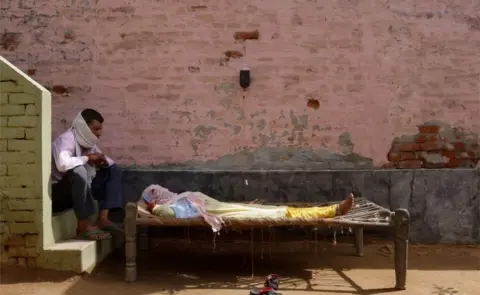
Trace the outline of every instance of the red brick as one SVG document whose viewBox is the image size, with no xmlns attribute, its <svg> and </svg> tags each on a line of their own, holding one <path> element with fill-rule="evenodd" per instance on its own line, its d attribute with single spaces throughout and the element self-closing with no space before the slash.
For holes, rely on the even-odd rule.
<svg viewBox="0 0 480 295">
<path fill-rule="evenodd" d="M 387 156 L 388 160 L 391 162 L 397 162 L 401 160 L 401 153 L 395 152 L 389 152 Z"/>
<path fill-rule="evenodd" d="M 445 168 L 447 164 L 445 163 L 433 163 L 423 162 L 422 168 L 430 169 L 434 169 Z"/>
<path fill-rule="evenodd" d="M 450 160 L 446 165 L 447 168 L 453 168 L 466 167 L 464 168 L 470 167 L 474 167 L 476 163 L 476 161 L 473 161 L 469 159 L 450 159 Z"/>
<path fill-rule="evenodd" d="M 442 151 L 442 156 L 444 156 L 448 158 L 453 159 L 460 157 L 460 153 L 455 151 Z"/>
<path fill-rule="evenodd" d="M 258 40 L 259 38 L 259 33 L 256 29 L 255 31 L 246 32 L 246 31 L 241 32 L 237 32 L 234 34 L 234 38 L 237 40 Z"/>
<path fill-rule="evenodd" d="M 473 158 L 478 158 L 479 154 L 479 152 L 474 151 L 471 151 L 467 152 L 467 154 L 468 158 L 475 159 Z"/>
<path fill-rule="evenodd" d="M 415 141 L 418 143 L 432 142 L 436 142 L 441 141 L 440 136 L 437 134 L 419 134 L 418 136 L 417 134 Z"/>
<path fill-rule="evenodd" d="M 443 143 L 439 142 L 424 142 L 426 143 L 419 144 L 419 150 L 424 151 L 440 151 L 444 149 L 445 147 L 445 145 Z"/>
<path fill-rule="evenodd" d="M 399 143 L 395 145 L 395 147 L 396 149 L 401 152 L 411 152 L 420 151 L 421 149 L 419 144 L 415 143 Z"/>
<path fill-rule="evenodd" d="M 418 158 L 416 154 L 413 152 L 403 152 L 399 155 L 401 155 L 401 159 L 402 161 L 407 160 L 416 160 Z"/>
<path fill-rule="evenodd" d="M 416 143 L 422 143 L 426 142 L 429 138 L 428 136 L 424 135 L 418 135 L 415 140 Z"/>
<path fill-rule="evenodd" d="M 438 133 L 441 127 L 436 125 L 421 125 L 423 126 L 418 126 L 420 133 Z"/>
<path fill-rule="evenodd" d="M 394 163 L 389 162 L 391 163 L 386 163 L 381 166 L 382 169 L 394 169 L 396 168 L 396 164 Z"/>
<path fill-rule="evenodd" d="M 234 50 L 228 50 L 230 51 L 225 51 L 224 54 L 228 59 L 233 58 L 240 58 L 244 56 L 242 52 Z"/>
<path fill-rule="evenodd" d="M 209 8 L 205 5 L 197 5 L 195 6 L 191 6 L 192 11 L 193 10 L 205 9 Z"/>
<path fill-rule="evenodd" d="M 462 142 L 456 142 L 452 143 L 454 147 L 455 151 L 466 151 L 466 148 L 464 143 Z"/>
<path fill-rule="evenodd" d="M 397 167 L 400 169 L 415 169 L 422 168 L 422 160 L 405 160 L 407 161 L 402 161 L 397 164 Z"/>
<path fill-rule="evenodd" d="M 470 152 L 452 151 L 442 151 L 442 155 L 449 158 L 454 159 L 452 158 L 463 159 L 473 159 L 478 158 L 479 154 L 476 152 Z"/>
</svg>

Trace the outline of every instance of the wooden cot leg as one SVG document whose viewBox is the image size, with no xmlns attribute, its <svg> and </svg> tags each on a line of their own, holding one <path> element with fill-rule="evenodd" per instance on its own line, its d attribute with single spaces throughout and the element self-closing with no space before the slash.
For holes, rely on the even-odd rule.
<svg viewBox="0 0 480 295">
<path fill-rule="evenodd" d="M 409 212 L 405 209 L 399 209 L 395 211 L 393 217 L 394 237 L 394 250 L 395 266 L 396 284 L 395 289 L 400 290 L 406 290 L 406 275 L 407 271 L 408 249 L 408 242 L 410 227 L 410 216 Z"/>
<path fill-rule="evenodd" d="M 129 203 L 126 205 L 125 226 L 125 243 L 126 241 L 125 250 L 126 263 L 125 270 L 125 280 L 128 282 L 132 282 L 136 281 L 137 277 L 137 267 L 136 263 L 137 249 L 137 226 L 136 222 L 137 216 L 137 205 L 134 203 Z"/>
<path fill-rule="evenodd" d="M 363 228 L 355 228 L 354 231 L 355 239 L 356 255 L 359 257 L 363 257 L 364 253 L 364 233 Z"/>
<path fill-rule="evenodd" d="M 138 232 L 139 240 L 139 249 L 143 251 L 145 251 L 149 250 L 149 227 L 147 226 L 143 227 L 141 227 L 138 229 L 139 233 Z"/>
</svg>

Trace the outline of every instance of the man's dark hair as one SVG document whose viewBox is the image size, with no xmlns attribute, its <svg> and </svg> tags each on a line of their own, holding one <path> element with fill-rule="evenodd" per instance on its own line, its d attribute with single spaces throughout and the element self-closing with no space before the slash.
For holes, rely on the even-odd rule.
<svg viewBox="0 0 480 295">
<path fill-rule="evenodd" d="M 101 114 L 97 111 L 93 109 L 91 109 L 87 108 L 89 109 L 84 109 L 81 113 L 81 115 L 87 124 L 89 124 L 93 122 L 95 120 L 101 123 L 105 122 L 104 121 L 104 119 Z"/>
</svg>

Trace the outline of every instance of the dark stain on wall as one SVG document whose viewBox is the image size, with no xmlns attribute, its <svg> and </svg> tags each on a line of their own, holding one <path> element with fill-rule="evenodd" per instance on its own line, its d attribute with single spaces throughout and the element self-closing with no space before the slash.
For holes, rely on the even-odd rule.
<svg viewBox="0 0 480 295">
<path fill-rule="evenodd" d="M 337 169 L 339 170 L 346 169 L 374 169 L 372 160 L 353 153 L 346 155 L 338 153 L 334 153 L 324 149 L 308 149 L 284 147 L 261 147 L 254 150 L 246 150 L 223 156 L 217 159 L 203 162 L 195 161 L 190 161 L 179 164 L 167 164 L 154 166 L 154 168 L 160 169 L 199 170 L 216 170 L 220 169 L 235 170 L 321 170 Z M 196 130 L 205 136 L 205 130 Z"/>
<path fill-rule="evenodd" d="M 0 39 L 0 44 L 4 50 L 13 51 L 18 47 L 21 41 L 21 38 L 22 34 L 13 32 L 4 31 L 1 36 Z"/>
<path fill-rule="evenodd" d="M 64 86 L 60 85 L 54 85 L 51 89 L 52 92 L 56 94 L 63 95 L 65 95 L 69 93 L 68 89 Z"/>
<path fill-rule="evenodd" d="M 240 58 L 244 56 L 242 52 L 235 50 L 227 50 L 229 51 L 225 51 L 224 54 L 229 61 L 232 58 Z"/>
<path fill-rule="evenodd" d="M 480 30 L 480 17 L 474 17 L 468 16 L 467 18 L 466 16 L 466 21 L 469 26 L 470 29 L 475 30 Z"/>
<path fill-rule="evenodd" d="M 196 73 L 200 72 L 200 67 L 194 66 L 189 66 L 188 69 L 188 71 L 192 73 Z"/>
</svg>

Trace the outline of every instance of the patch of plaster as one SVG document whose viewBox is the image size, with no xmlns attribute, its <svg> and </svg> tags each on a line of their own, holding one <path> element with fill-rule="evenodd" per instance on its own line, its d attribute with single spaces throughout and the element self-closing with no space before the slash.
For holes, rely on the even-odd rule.
<svg viewBox="0 0 480 295">
<path fill-rule="evenodd" d="M 233 99 L 236 95 L 238 90 L 234 83 L 232 82 L 222 82 L 214 87 L 215 92 L 217 92 L 221 97 L 221 105 L 227 109 L 231 108 L 233 103 Z"/>
<path fill-rule="evenodd" d="M 237 120 L 241 120 L 245 119 L 245 115 L 244 110 L 239 107 L 240 106 L 235 106 L 234 109 L 237 113 Z"/>
<path fill-rule="evenodd" d="M 217 113 L 214 111 L 208 111 L 206 115 L 211 118 L 214 119 L 217 117 Z"/>
<path fill-rule="evenodd" d="M 195 154 L 197 154 L 198 150 L 198 145 L 203 141 L 196 139 L 191 139 L 190 142 L 190 146 L 191 144 L 193 151 L 194 149 Z"/>
<path fill-rule="evenodd" d="M 233 131 L 233 135 L 235 135 L 239 134 L 242 128 L 241 126 L 237 125 L 233 125 L 226 123 L 224 123 L 224 127 L 231 129 Z"/>
<path fill-rule="evenodd" d="M 264 119 L 260 119 L 259 122 L 258 120 L 256 125 L 259 130 L 263 130 L 265 128 L 266 124 L 266 120 Z"/>
<path fill-rule="evenodd" d="M 352 154 L 354 149 L 354 143 L 352 142 L 351 135 L 347 132 L 343 132 L 339 137 L 337 142 L 339 145 L 342 153 L 346 155 Z"/>
<path fill-rule="evenodd" d="M 301 115 L 297 117 L 292 109 L 290 112 L 290 116 L 291 122 L 293 126 L 293 130 L 296 131 L 300 131 L 304 130 L 308 128 L 308 116 L 307 114 Z"/>
<path fill-rule="evenodd" d="M 192 113 L 187 111 L 173 111 L 173 114 L 179 115 L 178 116 L 183 118 L 187 118 L 188 122 L 191 122 L 192 121 L 191 117 Z"/>
<path fill-rule="evenodd" d="M 426 152 L 422 152 L 420 153 L 419 154 L 420 158 L 423 159 L 428 162 L 434 164 L 444 164 L 448 163 L 450 159 L 447 157 L 440 154 L 429 154 Z"/>
<path fill-rule="evenodd" d="M 260 134 L 259 137 L 261 147 L 262 146 L 264 146 L 268 144 L 271 140 L 272 139 L 268 136 L 264 134 Z"/>
<path fill-rule="evenodd" d="M 212 132 L 216 130 L 216 127 L 212 126 L 202 125 L 198 125 L 194 130 L 196 136 L 202 139 L 206 139 Z"/>
<path fill-rule="evenodd" d="M 250 114 L 250 117 L 253 118 L 254 118 L 261 115 L 265 115 L 267 113 L 266 109 L 262 109 L 262 110 L 254 112 L 255 113 Z"/>
</svg>

